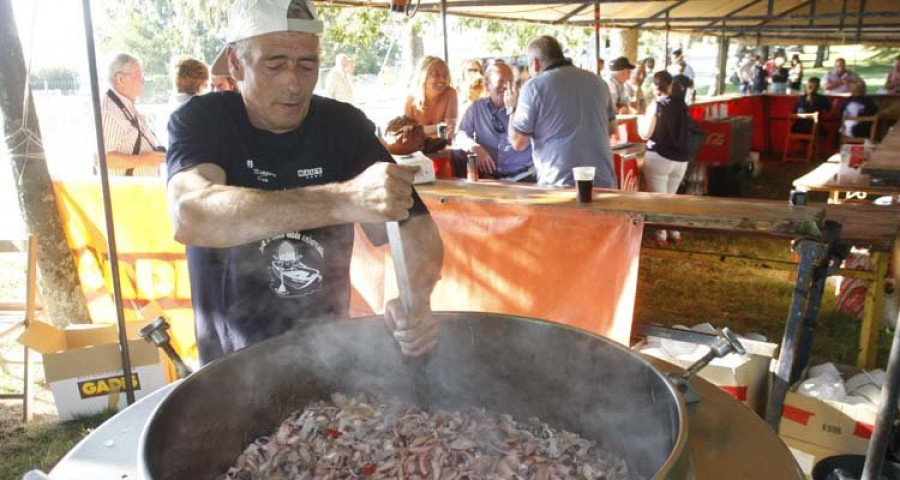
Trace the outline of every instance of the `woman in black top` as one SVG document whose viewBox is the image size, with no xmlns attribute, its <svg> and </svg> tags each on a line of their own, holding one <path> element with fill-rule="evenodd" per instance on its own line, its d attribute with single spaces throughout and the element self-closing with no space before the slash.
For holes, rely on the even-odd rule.
<svg viewBox="0 0 900 480">
<path fill-rule="evenodd" d="M 647 142 L 647 150 L 644 157 L 643 176 L 647 190 L 651 192 L 675 193 L 685 174 L 688 159 L 687 144 L 689 125 L 689 114 L 683 97 L 672 95 L 672 77 L 668 72 L 662 71 L 654 74 L 653 79 L 655 94 L 655 100 L 648 106 L 646 114 L 639 120 L 639 133 Z M 681 239 L 679 232 L 659 230 L 653 239 L 654 243 L 664 244 L 668 241 L 678 243 Z"/>
</svg>

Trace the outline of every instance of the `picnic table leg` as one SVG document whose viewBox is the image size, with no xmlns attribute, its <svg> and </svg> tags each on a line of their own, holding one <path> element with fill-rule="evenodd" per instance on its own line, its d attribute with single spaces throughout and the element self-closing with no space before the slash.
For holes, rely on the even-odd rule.
<svg viewBox="0 0 900 480">
<path fill-rule="evenodd" d="M 821 259 L 817 259 L 816 263 L 817 265 L 813 270 L 811 287 L 805 313 L 802 322 L 799 341 L 797 345 L 797 352 L 791 372 L 790 379 L 791 384 L 799 380 L 801 374 L 808 364 L 809 360 L 813 336 L 818 316 L 822 298 L 828 273 L 827 264 L 823 265 Z M 822 253 L 827 254 L 827 251 Z"/>
<path fill-rule="evenodd" d="M 26 423 L 30 422 L 33 416 L 33 409 L 32 407 L 34 395 L 34 390 L 32 387 L 30 350 L 27 346 L 23 346 L 24 353 L 23 358 L 23 391 L 22 395 L 23 399 L 23 415 L 22 420 Z"/>
<path fill-rule="evenodd" d="M 863 368 L 871 368 L 875 366 L 878 338 L 881 327 L 881 320 L 883 308 L 884 286 L 888 263 L 888 254 L 881 252 L 872 252 L 872 263 L 874 267 L 874 280 L 871 281 L 867 290 L 865 299 L 860 336 L 860 348 L 857 361 L 857 365 Z"/>
<path fill-rule="evenodd" d="M 772 386 L 766 412 L 766 420 L 777 432 L 785 397 L 791 382 L 791 376 L 793 372 L 793 364 L 797 359 L 799 339 L 799 334 L 808 302 L 813 281 L 813 273 L 818 261 L 826 252 L 827 245 L 810 240 L 801 240 L 797 246 L 797 250 L 800 256 L 791 305 L 786 323 Z"/>
</svg>

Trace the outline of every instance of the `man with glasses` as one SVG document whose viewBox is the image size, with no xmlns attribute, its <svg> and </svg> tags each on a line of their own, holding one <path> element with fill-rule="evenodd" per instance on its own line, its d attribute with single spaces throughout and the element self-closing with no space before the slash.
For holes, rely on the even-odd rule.
<svg viewBox="0 0 900 480">
<path fill-rule="evenodd" d="M 165 161 L 165 150 L 140 113 L 136 109 L 135 100 L 142 94 L 145 82 L 141 64 L 138 58 L 127 53 L 118 53 L 109 65 L 108 83 L 110 88 L 101 99 L 101 109 L 106 157 L 110 175 L 160 177 L 160 167 Z"/>
<path fill-rule="evenodd" d="M 489 67 L 485 74 L 488 96 L 477 100 L 468 108 L 462 118 L 456 138 L 456 142 L 459 147 L 476 154 L 480 173 L 486 177 L 515 182 L 537 182 L 530 145 L 521 151 L 514 150 L 510 144 L 507 129 L 509 121 L 509 114 L 504 104 L 504 94 L 513 82 L 513 73 L 511 68 L 502 62 Z"/>
</svg>

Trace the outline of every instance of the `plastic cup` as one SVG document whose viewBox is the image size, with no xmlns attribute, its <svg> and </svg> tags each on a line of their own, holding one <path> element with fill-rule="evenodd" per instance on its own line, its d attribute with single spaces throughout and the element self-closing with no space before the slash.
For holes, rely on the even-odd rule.
<svg viewBox="0 0 900 480">
<path fill-rule="evenodd" d="M 573 175 L 575 179 L 577 188 L 577 194 L 576 198 L 579 203 L 588 203 L 592 201 L 593 182 L 595 174 L 595 167 L 573 167 Z"/>
</svg>

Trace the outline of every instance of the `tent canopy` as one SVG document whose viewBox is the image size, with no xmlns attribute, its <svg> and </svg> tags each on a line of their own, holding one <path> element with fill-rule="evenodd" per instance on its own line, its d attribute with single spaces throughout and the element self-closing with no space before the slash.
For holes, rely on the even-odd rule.
<svg viewBox="0 0 900 480">
<path fill-rule="evenodd" d="M 900 1 L 896 0 L 599 0 L 600 24 L 605 28 L 639 28 L 662 29 L 707 35 L 722 35 L 754 43 L 804 43 L 808 44 L 861 43 L 881 45 L 900 45 Z M 594 1 L 528 0 L 446 0 L 448 14 L 469 17 L 591 27 L 594 23 Z M 332 4 L 388 8 L 388 0 L 330 0 Z M 419 12 L 440 13 L 441 0 L 421 0 Z M 415 0 L 410 0 L 410 8 L 414 8 Z"/>
</svg>

